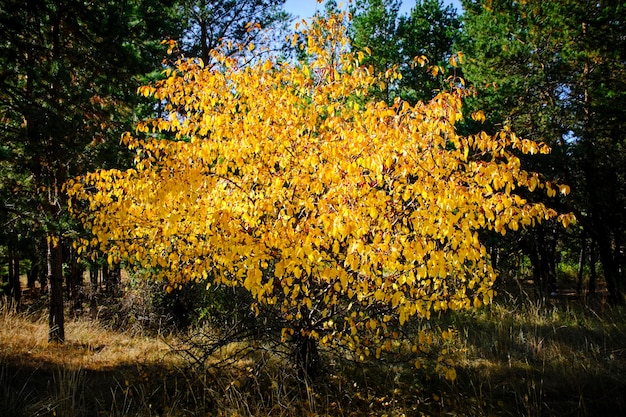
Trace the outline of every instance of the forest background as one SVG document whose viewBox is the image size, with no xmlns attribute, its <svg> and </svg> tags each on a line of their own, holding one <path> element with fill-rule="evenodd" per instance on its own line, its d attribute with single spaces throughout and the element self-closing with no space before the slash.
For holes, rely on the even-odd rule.
<svg viewBox="0 0 626 417">
<path fill-rule="evenodd" d="M 411 324 L 417 338 L 425 328 L 442 328 L 428 348 L 421 351 L 424 375 L 396 367 L 394 356 L 383 358 L 384 371 L 403 391 L 375 395 L 384 383 L 370 390 L 355 389 L 363 381 L 346 363 L 336 381 L 355 381 L 349 405 L 327 392 L 327 406 L 351 408 L 393 406 L 398 413 L 442 413 L 452 410 L 520 415 L 565 414 L 593 415 L 603 408 L 618 416 L 625 406 L 615 395 L 622 387 L 624 341 L 623 298 L 625 252 L 626 163 L 624 159 L 625 41 L 622 29 L 626 8 L 619 2 L 464 1 L 460 11 L 437 1 L 417 2 L 409 14 L 400 14 L 400 1 L 362 0 L 349 6 L 348 34 L 352 50 L 363 52 L 362 64 L 381 77 L 395 69 L 400 76 L 369 91 L 370 99 L 391 105 L 399 99 L 415 105 L 461 87 L 464 92 L 463 115 L 477 114 L 455 122 L 455 130 L 463 135 L 496 135 L 504 129 L 551 147 L 550 154 L 518 155 L 525 170 L 538 173 L 541 181 L 566 186 L 570 193 L 518 191 L 521 197 L 560 213 L 574 213 L 577 221 L 566 228 L 554 218 L 504 233 L 487 228 L 478 235 L 491 268 L 500 273 L 493 286 L 498 295 L 491 307 L 478 306 L 475 313 L 438 312 L 436 326 L 419 320 Z M 294 43 L 284 41 L 292 25 L 281 1 L 198 2 L 188 1 L 111 2 L 2 2 L 0 21 L 2 37 L 0 106 L 3 120 L 0 154 L 2 293 L 8 306 L 3 329 L 11 329 L 25 317 L 13 314 L 47 306 L 49 353 L 66 340 L 65 316 L 109 320 L 115 327 L 160 333 L 166 328 L 185 335 L 181 344 L 185 363 L 202 369 L 221 348 L 255 340 L 264 311 L 249 315 L 253 301 L 247 288 L 188 283 L 171 292 L 149 279 L 150 269 L 132 269 L 103 252 L 81 257 L 79 242 L 93 238 L 69 211 L 66 181 L 99 169 L 127 169 L 135 156 L 118 140 L 124 132 L 134 132 L 137 122 L 162 113 L 166 104 L 136 93 L 140 87 L 165 79 L 162 69 L 173 68 L 180 57 L 200 58 L 208 66 L 215 60 L 211 52 L 226 40 L 234 43 L 224 54 L 240 59 L 251 44 L 264 45 L 283 61 L 304 63 L 311 59 Z M 526 364 L 512 374 L 518 382 L 507 386 L 501 374 L 478 386 L 477 364 L 466 365 L 461 358 L 480 337 L 493 341 L 490 356 L 508 355 Z M 301 413 L 321 406 L 310 377 L 322 370 L 305 367 L 295 348 L 294 375 L 282 377 L 306 382 L 307 406 L 300 391 L 285 394 Z M 563 368 L 571 364 L 595 369 L 565 388 L 544 381 L 548 374 L 563 379 Z M 258 368 L 224 360 L 240 372 L 231 378 L 258 377 Z M 545 371 L 547 349 L 563 363 Z M 4 352 L 2 372 L 18 372 Z M 213 397 L 195 411 L 220 409 Z M 64 386 L 72 377 L 58 374 L 53 386 Z M 245 388 L 235 386 L 241 396 L 238 410 L 245 408 Z M 209 335 L 198 331 L 208 324 L 221 331 Z M 276 406 L 262 394 L 259 408 Z M 278 334 L 274 350 L 281 351 L 285 337 Z M 520 310 L 535 323 L 518 323 Z M 322 14 L 330 14 L 337 4 L 328 1 Z M 298 346 L 308 365 L 309 348 Z M 459 372 L 466 381 L 446 382 Z M 466 338 L 454 341 L 447 335 L 464 333 Z M 339 359 L 317 359 L 328 366 Z M 440 359 L 445 348 L 454 357 Z M 250 21 L 269 31 L 251 29 Z M 548 335 L 556 337 L 546 349 Z M 170 386 L 160 394 L 173 395 Z M 247 346 L 231 356 L 239 358 Z M 426 57 L 415 66 L 415 57 Z"/>
</svg>

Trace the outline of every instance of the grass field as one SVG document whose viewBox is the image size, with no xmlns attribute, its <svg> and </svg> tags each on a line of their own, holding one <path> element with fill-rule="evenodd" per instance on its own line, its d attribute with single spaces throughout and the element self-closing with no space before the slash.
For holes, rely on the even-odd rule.
<svg viewBox="0 0 626 417">
<path fill-rule="evenodd" d="M 101 319 L 90 319 L 88 314 L 67 320 L 65 345 L 48 345 L 47 340 L 47 318 L 44 306 L 35 304 L 19 312 L 4 305 L 0 308 L 0 413 L 1 417 L 28 416 L 305 416 L 313 415 L 354 416 L 626 416 L 626 310 L 606 304 L 602 298 L 583 300 L 566 295 L 546 300 L 535 300 L 525 294 L 513 295 L 504 291 L 493 304 L 472 312 L 450 314 L 434 319 L 439 326 L 453 325 L 459 332 L 453 347 L 457 380 L 451 383 L 424 366 L 417 370 L 410 360 L 400 355 L 384 357 L 379 361 L 354 362 L 340 352 L 323 351 L 323 374 L 314 381 L 302 381 L 281 352 L 258 348 L 250 355 L 232 361 L 223 366 L 194 367 L 172 347 L 184 344 L 184 334 L 144 332 L 137 328 L 121 329 Z M 227 346 L 217 356 L 232 353 L 239 346 Z"/>
</svg>

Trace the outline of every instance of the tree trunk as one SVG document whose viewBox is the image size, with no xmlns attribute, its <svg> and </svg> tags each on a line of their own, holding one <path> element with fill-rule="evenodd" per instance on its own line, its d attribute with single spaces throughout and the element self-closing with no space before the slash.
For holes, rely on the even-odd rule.
<svg viewBox="0 0 626 417">
<path fill-rule="evenodd" d="M 540 258 L 537 250 L 531 245 L 530 249 L 527 253 L 531 264 L 533 279 L 533 284 L 536 288 L 540 288 L 540 283 L 542 282 L 542 278 Z"/>
<path fill-rule="evenodd" d="M 36 256 L 31 256 L 31 267 L 27 275 L 27 284 L 32 293 L 36 290 L 36 283 L 39 279 L 40 266 L 38 260 Z"/>
<path fill-rule="evenodd" d="M 615 236 L 614 257 L 616 277 L 616 291 L 619 298 L 621 302 L 624 302 L 623 286 L 626 279 L 626 272 L 624 268 L 626 260 L 625 258 L 626 254 L 626 248 L 624 247 L 624 243 L 621 239 L 621 236 L 619 232 L 617 232 L 613 235 Z"/>
<path fill-rule="evenodd" d="M 99 269 L 95 263 L 91 263 L 89 271 L 90 275 L 90 290 L 89 294 L 90 308 L 90 314 L 92 319 L 95 319 L 97 316 L 97 293 L 99 288 L 98 281 L 99 273 Z"/>
<path fill-rule="evenodd" d="M 494 270 L 498 269 L 499 262 L 500 258 L 500 249 L 495 242 L 493 245 L 489 246 L 488 250 L 490 255 L 491 265 Z"/>
<path fill-rule="evenodd" d="M 83 270 L 79 262 L 75 250 L 69 246 L 69 253 L 70 271 L 68 275 L 68 292 L 69 296 L 71 313 L 75 314 L 82 309 L 82 290 L 81 290 L 83 282 L 82 278 Z"/>
<path fill-rule="evenodd" d="M 619 274 L 618 267 L 614 254 L 613 243 L 610 236 L 601 236 L 598 240 L 598 244 L 600 259 L 602 263 L 606 283 L 608 292 L 609 300 L 612 304 L 623 304 L 623 299 L 618 287 L 618 278 Z"/>
<path fill-rule="evenodd" d="M 592 239 L 590 250 L 590 276 L 588 286 L 588 295 L 595 295 L 596 293 L 597 271 L 596 272 L 597 258 L 597 252 L 595 247 L 595 243 Z"/>
<path fill-rule="evenodd" d="M 48 275 L 48 280 L 50 287 L 49 335 L 49 342 L 54 343 L 63 343 L 65 339 L 64 324 L 63 289 L 62 252 L 62 246 L 57 236 L 49 236 L 48 243 L 47 257 Z"/>
<path fill-rule="evenodd" d="M 578 267 L 577 274 L 577 285 L 576 289 L 578 295 L 582 295 L 583 290 L 584 270 L 584 266 L 586 257 L 587 247 L 587 239 L 583 236 L 580 241 L 581 243 L 581 247 L 579 257 Z"/>
<path fill-rule="evenodd" d="M 109 277 L 109 266 L 107 262 L 104 262 L 101 269 L 102 273 L 102 282 L 104 286 L 104 292 L 108 294 L 109 288 L 110 290 Z"/>
<path fill-rule="evenodd" d="M 21 299 L 20 270 L 20 265 L 19 252 L 16 248 L 17 238 L 14 236 L 8 244 L 9 265 L 8 278 L 8 289 L 9 295 L 13 300 L 16 306 L 19 306 Z"/>
<path fill-rule="evenodd" d="M 316 378 L 319 374 L 320 370 L 320 358 L 316 340 L 308 336 L 301 335 L 296 333 L 294 336 L 294 357 L 300 379 L 304 380 Z"/>
<path fill-rule="evenodd" d="M 529 258 L 532 268 L 534 286 L 542 297 L 547 294 L 552 295 L 556 295 L 557 286 L 556 283 L 556 241 L 555 230 L 549 229 L 537 228 L 525 241 L 519 242 L 522 249 Z"/>
<path fill-rule="evenodd" d="M 547 229 L 547 237 L 545 234 L 544 237 L 545 245 L 543 246 L 547 272 L 546 290 L 549 295 L 556 296 L 558 288 L 557 281 L 557 266 L 558 262 L 557 249 L 557 244 L 558 240 L 556 228 L 554 226 Z"/>
<path fill-rule="evenodd" d="M 105 283 L 106 292 L 114 297 L 118 296 L 120 292 L 121 280 L 121 271 L 119 265 L 114 265 L 110 266 L 106 265 L 103 268 L 103 279 Z"/>
</svg>

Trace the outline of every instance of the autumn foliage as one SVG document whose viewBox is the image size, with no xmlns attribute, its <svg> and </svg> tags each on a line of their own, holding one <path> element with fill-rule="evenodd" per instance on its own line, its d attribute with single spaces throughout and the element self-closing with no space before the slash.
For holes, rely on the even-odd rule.
<svg viewBox="0 0 626 417">
<path fill-rule="evenodd" d="M 139 89 L 165 106 L 160 117 L 139 122 L 135 134 L 126 134 L 121 140 L 137 154 L 134 168 L 124 171 L 101 169 L 67 184 L 74 212 L 92 232 L 93 239 L 81 241 L 80 248 L 96 247 L 109 254 L 109 260 L 148 270 L 171 289 L 191 280 L 245 287 L 259 304 L 276 306 L 284 320 L 283 337 L 298 334 L 328 346 L 348 346 L 359 358 L 392 349 L 398 334 L 394 329 L 410 320 L 430 318 L 433 312 L 475 308 L 492 300 L 495 274 L 478 232 L 487 229 L 503 233 L 558 216 L 553 210 L 522 198 L 528 191 L 567 192 L 567 187 L 543 183 L 537 174 L 523 171 L 517 154 L 549 152 L 547 146 L 518 137 L 507 128 L 493 136 L 483 133 L 467 137 L 458 135 L 454 124 L 462 118 L 463 87 L 440 93 L 431 102 L 413 105 L 397 100 L 392 105 L 368 99 L 368 94 L 382 83 L 393 83 L 398 76 L 394 71 L 378 75 L 358 63 L 363 57 L 350 52 L 341 15 L 316 20 L 292 42 L 303 45 L 309 60 L 297 62 L 279 59 L 264 50 L 249 50 L 238 57 L 227 57 L 214 50 L 211 63 L 181 59 L 162 81 Z M 412 341 L 416 351 L 429 342 L 422 332 Z M 566 224 L 570 216 L 560 216 Z"/>
</svg>

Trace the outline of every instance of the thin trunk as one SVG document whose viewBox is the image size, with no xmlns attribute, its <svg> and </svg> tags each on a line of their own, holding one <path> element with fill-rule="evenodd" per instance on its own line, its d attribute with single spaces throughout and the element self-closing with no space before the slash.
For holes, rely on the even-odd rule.
<svg viewBox="0 0 626 417">
<path fill-rule="evenodd" d="M 625 255 L 626 249 L 623 242 L 620 238 L 620 233 L 616 231 L 615 236 L 615 240 L 614 255 L 616 275 L 616 293 L 620 296 L 622 301 L 624 301 L 623 295 L 624 297 L 623 289 L 624 281 L 626 277 L 624 269 Z"/>
<path fill-rule="evenodd" d="M 36 288 L 36 283 L 39 279 L 39 264 L 38 257 L 34 256 L 31 259 L 31 267 L 27 275 L 27 284 L 29 289 L 34 292 Z"/>
<path fill-rule="evenodd" d="M 577 294 L 582 295 L 583 290 L 584 268 L 585 261 L 586 257 L 587 247 L 587 241 L 584 235 L 581 239 L 581 247 L 579 257 L 577 276 Z"/>
<path fill-rule="evenodd" d="M 49 285 L 47 269 L 47 253 L 48 247 L 44 237 L 39 243 L 37 250 L 38 250 L 37 254 L 39 258 L 38 262 L 40 266 L 39 269 L 39 276 L 41 291 L 42 294 L 48 294 L 50 289 Z"/>
<path fill-rule="evenodd" d="M 200 29 L 200 46 L 201 50 L 200 52 L 200 56 L 203 60 L 206 63 L 210 62 L 210 46 L 208 45 L 209 39 L 207 23 L 205 21 L 203 17 L 199 17 L 200 22 L 198 22 Z"/>
<path fill-rule="evenodd" d="M 63 293 L 62 248 L 61 244 L 56 236 L 50 236 L 48 244 L 47 256 L 48 272 L 48 280 L 50 287 L 49 335 L 49 342 L 54 343 L 63 343 L 65 339 L 64 324 Z"/>
<path fill-rule="evenodd" d="M 546 295 L 556 295 L 557 286 L 556 285 L 556 239 L 551 236 L 546 238 L 546 230 L 538 228 L 532 236 L 532 240 L 521 244 L 529 258 L 532 267 L 534 286 L 542 297 Z"/>
<path fill-rule="evenodd" d="M 110 288 L 109 279 L 110 281 L 109 274 L 110 270 L 109 269 L 108 263 L 105 262 L 102 267 L 102 282 L 104 286 L 104 292 L 108 294 Z"/>
<path fill-rule="evenodd" d="M 614 257 L 614 253 L 611 236 L 601 236 L 598 240 L 599 253 L 602 264 L 610 302 L 614 304 L 622 304 L 623 300 L 617 285 L 618 273 L 618 266 Z"/>
<path fill-rule="evenodd" d="M 489 247 L 489 252 L 491 263 L 491 265 L 494 270 L 499 268 L 498 267 L 500 256 L 500 249 L 495 242 L 494 244 Z"/>
<path fill-rule="evenodd" d="M 540 260 L 539 254 L 534 245 L 532 243 L 528 246 L 527 255 L 530 260 L 533 278 L 533 284 L 535 288 L 540 289 L 540 283 L 542 282 L 542 278 Z"/>
<path fill-rule="evenodd" d="M 19 265 L 20 261 L 19 256 L 19 251 L 15 247 L 16 238 L 12 238 L 8 245 L 9 262 L 8 281 L 8 288 L 9 294 L 15 303 L 16 306 L 19 306 L 21 299 L 20 269 Z"/>
<path fill-rule="evenodd" d="M 294 358 L 298 371 L 299 376 L 301 380 L 315 379 L 320 374 L 320 358 L 316 340 L 309 336 L 299 335 L 294 337 Z"/>
<path fill-rule="evenodd" d="M 69 261 L 71 265 L 69 274 L 68 275 L 68 290 L 71 312 L 75 314 L 82 309 L 81 293 L 82 281 L 82 269 L 77 258 L 75 251 L 70 247 L 69 251 L 70 253 Z"/>
<path fill-rule="evenodd" d="M 103 274 L 103 278 L 105 282 L 106 292 L 114 297 L 118 296 L 120 292 L 121 280 L 121 271 L 118 265 L 113 265 L 110 267 L 107 266 L 103 268 L 103 272 L 106 267 L 106 274 L 107 275 Z"/>
<path fill-rule="evenodd" d="M 89 294 L 90 300 L 89 298 L 90 304 L 90 314 L 93 320 L 97 315 L 97 298 L 98 284 L 99 268 L 95 264 L 91 264 L 89 271 L 90 275 L 90 290 Z"/>
<path fill-rule="evenodd" d="M 557 296 L 556 269 L 556 260 L 555 249 L 552 244 L 547 244 L 541 248 L 539 252 L 540 252 L 542 275 L 542 291 L 546 294 L 553 296 Z"/>
<path fill-rule="evenodd" d="M 596 293 L 597 271 L 596 272 L 597 258 L 597 252 L 594 241 L 592 240 L 590 251 L 590 276 L 588 286 L 588 295 L 595 295 Z"/>
</svg>

